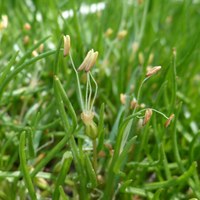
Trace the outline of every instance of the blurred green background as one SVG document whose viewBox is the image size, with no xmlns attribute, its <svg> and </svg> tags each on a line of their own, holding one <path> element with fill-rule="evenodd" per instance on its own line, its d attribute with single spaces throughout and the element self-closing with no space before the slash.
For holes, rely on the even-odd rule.
<svg viewBox="0 0 200 200">
<path fill-rule="evenodd" d="M 200 38 L 200 28 L 199 24 L 200 14 L 200 1 L 190 0 L 111 0 L 103 1 L 87 0 L 83 1 L 77 0 L 0 0 L 0 79 L 12 55 L 19 51 L 16 61 L 11 68 L 9 75 L 26 52 L 32 48 L 35 43 L 45 37 L 50 36 L 35 52 L 28 54 L 24 63 L 48 50 L 55 50 L 62 35 L 71 35 L 71 51 L 76 67 L 80 65 L 86 54 L 92 48 L 99 52 L 97 63 L 93 70 L 93 73 L 99 88 L 94 110 L 98 114 L 101 104 L 105 102 L 105 141 L 115 145 L 116 130 L 123 106 L 120 101 L 120 94 L 124 93 L 135 98 L 140 85 L 145 76 L 147 66 L 163 66 L 158 75 L 143 85 L 140 101 L 149 107 L 159 110 L 168 116 L 172 113 L 177 113 L 176 126 L 165 130 L 163 126 L 165 119 L 155 115 L 149 128 L 150 132 L 148 147 L 148 152 L 142 152 L 141 156 L 150 155 L 153 161 L 157 159 L 157 151 L 162 143 L 169 164 L 177 161 L 173 153 L 174 144 L 172 138 L 172 132 L 176 130 L 180 156 L 187 169 L 193 161 L 199 162 L 200 139 L 199 135 L 200 117 L 199 101 L 200 95 Z M 18 179 L 9 180 L 2 172 L 19 172 L 19 133 L 28 127 L 33 131 L 33 143 L 37 156 L 29 161 L 30 166 L 36 166 L 38 157 L 47 153 L 63 136 L 63 127 L 56 108 L 53 87 L 53 67 L 55 59 L 54 55 L 37 61 L 15 74 L 7 83 L 1 81 L 0 90 L 0 199 L 16 199 L 18 195 L 25 199 L 25 187 L 20 185 Z M 60 72 L 59 76 L 78 117 L 81 113 L 75 85 L 75 78 L 69 59 L 64 60 L 61 56 L 59 60 Z M 171 188 L 164 192 L 167 199 L 188 199 L 192 197 L 200 197 L 199 185 L 199 178 L 195 178 L 192 191 L 188 182 L 183 187 Z M 45 168 L 50 175 L 51 170 L 55 170 L 55 164 L 61 160 L 64 150 L 58 153 Z M 44 190 L 40 188 L 39 193 L 46 198 L 50 197 L 54 178 L 48 184 Z M 144 173 L 133 185 L 142 185 L 146 180 L 148 172 Z M 165 180 L 164 170 L 161 166 L 156 173 L 160 174 L 160 179 Z M 172 177 L 184 172 L 175 167 Z M 109 163 L 109 159 L 99 163 L 100 168 Z M 85 75 L 80 75 L 84 92 Z M 83 127 L 79 121 L 80 125 L 77 131 L 81 136 Z M 147 195 L 140 195 L 145 199 L 152 199 Z M 142 130 L 132 134 L 142 133 L 148 130 Z M 124 196 L 119 194 L 118 198 L 129 198 Z M 106 170 L 102 168 L 102 174 L 106 174 Z M 104 185 L 97 188 L 103 191 Z M 13 194 L 5 195 L 12 190 Z M 174 75 L 174 64 L 176 71 L 175 78 Z M 48 128 L 44 126 L 52 123 Z M 136 120 L 134 127 L 138 126 Z M 199 166 L 196 171 L 199 173 Z M 5 25 L 6 17 L 8 21 Z M 55 178 L 55 174 L 51 175 Z"/>
</svg>

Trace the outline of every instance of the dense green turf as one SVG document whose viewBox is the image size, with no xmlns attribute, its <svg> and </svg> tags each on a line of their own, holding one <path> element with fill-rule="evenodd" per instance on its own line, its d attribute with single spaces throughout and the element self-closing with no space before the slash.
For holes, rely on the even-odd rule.
<svg viewBox="0 0 200 200">
<path fill-rule="evenodd" d="M 200 199 L 200 173 L 199 168 L 200 152 L 200 101 L 200 63 L 199 50 L 200 42 L 199 38 L 200 32 L 199 20 L 200 16 L 200 1 L 184 0 L 126 0 L 111 0 L 104 1 L 105 9 L 93 13 L 79 14 L 84 5 L 89 6 L 100 1 L 88 0 L 83 2 L 79 0 L 59 0 L 55 1 L 43 0 L 0 0 L 0 185 L 0 199 L 4 200 L 23 199 L 102 199 L 106 200 L 117 199 L 150 199 L 159 200 Z M 99 53 L 96 63 L 88 73 L 76 71 L 91 48 Z M 70 35 L 71 41 L 70 55 L 63 57 L 63 35 Z M 160 70 L 151 76 L 145 77 L 148 69 L 155 66 L 161 66 Z M 93 112 L 89 113 L 90 118 L 94 113 L 94 118 L 88 122 L 84 121 L 90 106 Z M 66 10 L 75 13 L 70 17 L 65 19 L 62 14 Z M 8 17 L 8 25 L 5 24 L 4 14 Z M 98 86 L 97 96 L 94 94 Z M 174 119 L 169 118 L 174 113 Z M 168 121 L 170 126 L 165 127 Z"/>
</svg>

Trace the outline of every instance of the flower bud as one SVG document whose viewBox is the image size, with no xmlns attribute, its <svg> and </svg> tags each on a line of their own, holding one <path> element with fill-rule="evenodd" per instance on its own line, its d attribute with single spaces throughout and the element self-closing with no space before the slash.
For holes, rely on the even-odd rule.
<svg viewBox="0 0 200 200">
<path fill-rule="evenodd" d="M 134 98 L 130 103 L 130 108 L 132 109 L 136 109 L 134 108 L 138 107 L 138 104 L 136 99 Z"/>
<path fill-rule="evenodd" d="M 63 35 L 64 43 L 64 57 L 65 57 L 69 54 L 70 48 L 70 36 L 68 35 L 64 36 Z"/>
<path fill-rule="evenodd" d="M 153 61 L 154 58 L 154 54 L 152 53 L 150 53 L 148 60 L 148 65 L 151 65 Z"/>
<path fill-rule="evenodd" d="M 143 126 L 147 124 L 151 118 L 152 114 L 153 114 L 152 109 L 146 109 L 145 116 L 143 122 L 142 126 L 143 124 Z"/>
<path fill-rule="evenodd" d="M 30 39 L 28 35 L 26 35 L 25 37 L 24 35 L 23 41 L 24 45 L 27 45 L 30 41 Z"/>
<path fill-rule="evenodd" d="M 156 66 L 152 68 L 150 66 L 147 70 L 146 77 L 149 77 L 157 73 L 161 68 L 161 66 Z"/>
<path fill-rule="evenodd" d="M 2 20 L 0 22 L 0 30 L 6 29 L 8 26 L 8 16 L 6 15 L 2 15 Z"/>
<path fill-rule="evenodd" d="M 32 55 L 33 57 L 37 57 L 38 55 L 38 53 L 35 49 L 33 52 L 32 50 Z"/>
<path fill-rule="evenodd" d="M 138 56 L 139 64 L 142 65 L 144 64 L 144 54 L 141 52 L 139 52 Z"/>
<path fill-rule="evenodd" d="M 97 51 L 93 53 L 91 59 L 90 63 L 87 67 L 86 65 L 85 71 L 87 72 L 90 71 L 91 67 L 93 67 L 96 62 L 98 56 L 98 52 Z"/>
<path fill-rule="evenodd" d="M 97 126 L 93 120 L 94 116 L 94 113 L 89 111 L 90 112 L 85 112 L 81 113 L 81 118 L 86 127 L 86 132 L 87 136 L 91 138 L 91 139 L 95 139 L 96 138 L 98 133 Z"/>
<path fill-rule="evenodd" d="M 135 41 L 134 43 L 133 41 L 132 48 L 133 53 L 137 53 L 137 52 L 139 48 L 139 43 Z"/>
<path fill-rule="evenodd" d="M 126 100 L 127 96 L 125 94 L 121 93 L 120 96 L 120 101 L 122 105 L 125 105 L 126 104 Z"/>
<path fill-rule="evenodd" d="M 27 31 L 29 31 L 31 29 L 31 25 L 29 23 L 25 23 L 24 25 L 24 29 Z"/>
<path fill-rule="evenodd" d="M 117 37 L 120 41 L 122 39 L 127 35 L 128 31 L 127 30 L 124 30 L 120 31 L 117 35 Z"/>
<path fill-rule="evenodd" d="M 86 125 L 86 132 L 87 136 L 91 138 L 92 139 L 96 139 L 98 134 L 98 130 L 97 126 L 93 120 L 89 125 Z"/>
<path fill-rule="evenodd" d="M 79 65 L 78 71 L 85 70 L 85 72 L 91 71 L 90 70 L 93 65 L 94 67 L 94 65 L 96 61 L 98 56 L 98 52 L 96 51 L 95 53 L 93 49 L 91 49 L 87 54 L 84 60 L 80 66 Z"/>
<path fill-rule="evenodd" d="M 40 44 L 40 45 L 38 49 L 39 53 L 42 53 L 44 49 L 44 44 Z"/>
<path fill-rule="evenodd" d="M 164 126 L 167 128 L 170 124 L 175 115 L 173 114 L 172 113 L 165 123 Z"/>
<path fill-rule="evenodd" d="M 112 35 L 113 31 L 111 28 L 108 28 L 105 33 L 105 36 L 108 37 Z"/>
</svg>

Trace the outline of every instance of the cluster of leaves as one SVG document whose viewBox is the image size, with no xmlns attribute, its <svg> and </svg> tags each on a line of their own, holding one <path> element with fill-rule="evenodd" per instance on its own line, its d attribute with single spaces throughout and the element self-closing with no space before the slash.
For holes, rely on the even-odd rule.
<svg viewBox="0 0 200 200">
<path fill-rule="evenodd" d="M 200 199 L 199 150 L 200 133 L 199 128 L 199 103 L 200 61 L 198 56 L 199 36 L 200 29 L 198 25 L 200 6 L 200 2 L 188 0 L 183 1 L 165 0 L 161 2 L 157 0 L 151 0 L 139 1 L 135 0 L 125 1 L 121 0 L 101 2 L 101 9 L 85 14 L 81 10 L 85 7 L 92 5 L 89 10 L 93 8 L 98 8 L 99 1 L 87 0 L 84 4 L 77 0 L 68 1 L 10 0 L 5 1 L 0 0 L 0 126 L 0 199 L 94 199 L 186 199 L 195 198 Z M 94 107 L 94 120 L 97 125 L 98 137 L 92 140 L 85 134 L 85 127 L 80 117 L 81 113 L 80 99 L 78 94 L 76 76 L 69 58 L 63 58 L 62 34 L 71 36 L 71 53 L 74 59 L 75 67 L 80 65 L 89 49 L 93 48 L 100 53 L 96 65 L 91 71 L 98 84 L 98 92 Z M 145 77 L 148 66 L 163 66 L 158 74 L 147 79 Z M 142 127 L 141 122 L 144 118 L 146 108 L 150 108 L 153 113 L 150 120 Z M 79 73 L 82 93 L 86 92 L 86 73 Z M 166 121 L 165 117 L 173 113 L 175 117 L 168 128 L 164 126 Z M 121 92 L 127 97 L 124 105 L 120 100 Z M 130 103 L 133 98 L 139 106 L 130 108 Z M 3 24 L 2 15 L 7 15 L 8 24 Z M 65 19 L 63 12 L 67 10 L 71 14 Z"/>
</svg>

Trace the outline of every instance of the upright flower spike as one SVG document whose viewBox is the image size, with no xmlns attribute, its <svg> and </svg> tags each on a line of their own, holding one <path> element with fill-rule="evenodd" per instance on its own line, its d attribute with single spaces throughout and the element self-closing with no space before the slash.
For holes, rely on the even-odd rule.
<svg viewBox="0 0 200 200">
<path fill-rule="evenodd" d="M 96 61 L 98 56 L 98 52 L 96 51 L 95 53 L 93 49 L 91 49 L 87 54 L 84 60 L 80 66 L 79 65 L 78 71 L 85 70 L 85 72 L 86 72 L 90 71 L 91 67 L 95 64 Z"/>
<path fill-rule="evenodd" d="M 161 66 L 156 66 L 152 68 L 148 68 L 147 70 L 146 77 L 149 77 L 157 73 L 161 68 Z"/>
<path fill-rule="evenodd" d="M 68 35 L 64 36 L 63 35 L 64 43 L 64 57 L 65 57 L 69 54 L 70 48 L 70 36 Z"/>
</svg>

